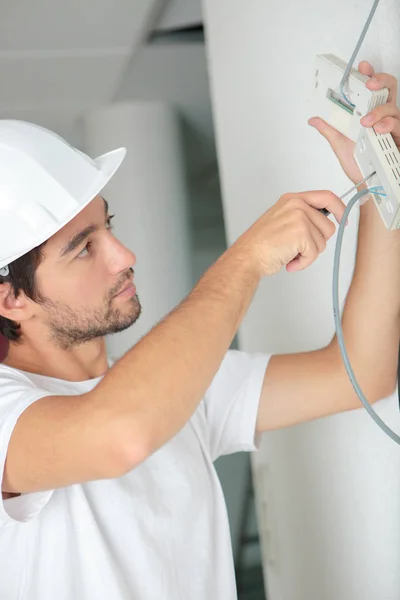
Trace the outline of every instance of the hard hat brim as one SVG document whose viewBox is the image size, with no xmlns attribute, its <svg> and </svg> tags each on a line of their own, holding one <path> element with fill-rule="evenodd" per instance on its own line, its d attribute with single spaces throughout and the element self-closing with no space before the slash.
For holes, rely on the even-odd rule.
<svg viewBox="0 0 400 600">
<path fill-rule="evenodd" d="M 98 171 L 98 176 L 89 189 L 87 189 L 77 208 L 62 222 L 57 224 L 54 228 L 54 230 L 43 232 L 43 237 L 39 236 L 35 246 L 26 248 L 22 251 L 6 259 L 0 260 L 0 268 L 8 265 L 30 251 L 35 247 L 40 245 L 49 239 L 66 225 L 78 214 L 103 190 L 120 166 L 126 154 L 126 149 L 122 147 L 100 156 L 93 161 Z"/>
<path fill-rule="evenodd" d="M 126 154 L 126 149 L 122 147 L 97 157 L 94 161 L 98 169 L 102 171 L 105 175 L 106 181 L 103 187 L 97 191 L 97 195 L 113 176 L 120 166 Z"/>
</svg>

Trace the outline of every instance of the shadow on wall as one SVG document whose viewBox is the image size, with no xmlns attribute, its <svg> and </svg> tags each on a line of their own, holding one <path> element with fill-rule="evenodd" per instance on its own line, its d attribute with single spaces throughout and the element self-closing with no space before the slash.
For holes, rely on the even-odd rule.
<svg viewBox="0 0 400 600">
<path fill-rule="evenodd" d="M 7 339 L 0 335 L 0 361 L 1 363 L 4 359 L 7 353 L 8 345 Z"/>
</svg>

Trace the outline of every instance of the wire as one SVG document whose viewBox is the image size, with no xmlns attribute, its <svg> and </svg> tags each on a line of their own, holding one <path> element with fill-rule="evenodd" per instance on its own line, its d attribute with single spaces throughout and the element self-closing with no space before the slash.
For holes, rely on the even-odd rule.
<svg viewBox="0 0 400 600">
<path fill-rule="evenodd" d="M 377 173 L 374 170 L 373 172 L 351 188 L 340 197 L 342 200 L 353 191 L 359 187 L 360 185 L 364 183 Z"/>
<path fill-rule="evenodd" d="M 356 189 L 362 184 L 366 182 L 369 179 L 376 174 L 376 170 L 355 185 L 346 192 L 339 198 L 343 200 L 350 193 Z M 320 212 L 327 216 L 331 214 L 329 210 L 325 208 L 322 208 L 317 210 L 321 211 Z M 387 194 L 383 194 L 379 193 L 378 195 L 385 195 Z M 381 185 L 382 189 L 382 190 L 384 189 Z"/>
<path fill-rule="evenodd" d="M 386 196 L 386 192 L 385 194 L 384 191 L 381 190 L 384 190 L 383 186 L 376 186 L 369 188 L 369 191 L 375 195 Z"/>
<path fill-rule="evenodd" d="M 351 106 L 355 106 L 346 96 L 344 90 L 344 86 L 347 82 L 351 69 L 370 25 L 380 0 L 374 0 L 374 3 L 355 48 L 348 64 L 343 75 L 342 79 L 340 83 L 340 90 L 341 94 L 347 103 Z"/>
<path fill-rule="evenodd" d="M 339 225 L 334 257 L 333 278 L 332 292 L 333 300 L 333 311 L 337 337 L 341 354 L 349 377 L 354 389 L 365 408 L 375 422 L 391 439 L 400 445 L 400 436 L 390 429 L 371 407 L 363 393 L 355 377 L 346 349 L 343 336 L 339 303 L 339 271 L 342 242 L 345 226 L 349 213 L 356 203 L 359 200 L 365 195 L 371 193 L 377 193 L 374 187 L 369 189 L 365 189 L 355 194 L 351 199 L 346 207 L 344 214 Z M 380 193 L 378 195 L 385 195 Z"/>
</svg>

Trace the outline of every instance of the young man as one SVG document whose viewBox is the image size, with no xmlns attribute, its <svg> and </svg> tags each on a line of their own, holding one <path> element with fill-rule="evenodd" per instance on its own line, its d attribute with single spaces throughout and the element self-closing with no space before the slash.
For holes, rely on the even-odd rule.
<svg viewBox="0 0 400 600">
<path fill-rule="evenodd" d="M 260 279 L 286 267 L 290 272 L 305 268 L 317 258 L 336 228 L 318 209 L 326 208 L 340 221 L 345 206 L 333 193 L 322 191 L 286 194 L 234 243 L 203 276 L 188 297 L 115 365 L 108 365 L 103 335 L 129 327 L 141 314 L 133 279 L 135 256 L 112 236 L 107 205 L 99 193 L 122 159 L 116 151 L 93 162 L 41 128 L 14 122 L 0 122 L 0 221 L 4 235 L 0 244 L 0 331 L 10 339 L 9 352 L 0 370 L 0 464 L 3 501 L 0 505 L 0 598 L 32 600 L 87 600 L 234 599 L 236 595 L 228 525 L 222 492 L 212 462 L 222 454 L 255 448 L 255 434 L 360 406 L 344 369 L 336 340 L 320 351 L 284 356 L 251 355 L 227 350 L 249 306 Z M 388 395 L 395 388 L 399 332 L 400 232 L 387 232 L 371 200 L 361 208 L 357 265 L 342 320 L 350 358 L 366 396 L 373 401 Z M 392 134 L 400 144 L 400 120 L 396 102 L 396 80 L 380 73 L 367 84 L 371 89 L 390 88 L 390 101 L 361 123 Z M 356 183 L 362 179 L 352 155 L 354 144 L 318 119 L 310 121 L 329 141 L 348 176 Z M 372 66 L 362 62 L 359 70 L 373 76 Z"/>
</svg>

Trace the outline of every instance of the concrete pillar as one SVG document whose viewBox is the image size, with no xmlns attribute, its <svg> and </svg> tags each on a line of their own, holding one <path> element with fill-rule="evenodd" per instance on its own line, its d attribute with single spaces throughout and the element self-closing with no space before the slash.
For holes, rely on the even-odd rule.
<svg viewBox="0 0 400 600">
<path fill-rule="evenodd" d="M 317 111 L 312 86 L 315 56 L 319 53 L 333 53 L 346 60 L 350 57 L 372 6 L 372 0 L 325 2 L 318 0 L 263 0 L 243 1 L 203 0 L 210 78 L 228 242 L 232 243 L 242 231 L 285 192 L 315 189 L 330 189 L 340 195 L 351 187 L 325 140 L 307 125 L 307 119 Z M 263 561 L 269 600 L 374 600 L 381 598 L 396 600 L 400 597 L 400 449 L 379 430 L 364 410 L 360 410 L 265 435 L 261 450 L 253 458 L 259 517 L 263 546 Z M 293 275 L 282 273 L 263 282 L 240 332 L 239 345 L 247 351 L 290 352 L 315 349 L 327 343 L 334 332 L 332 311 L 331 286 L 334 243 L 332 239 L 326 253 L 306 272 Z M 400 75 L 400 11 L 398 0 L 381 2 L 358 59 L 371 60 L 377 69 Z M 354 211 L 345 235 L 341 273 L 341 291 L 343 300 L 352 276 L 358 214 Z M 399 412 L 396 396 L 375 404 L 376 411 L 398 432 Z"/>
<path fill-rule="evenodd" d="M 138 295 L 142 305 L 142 315 L 132 328 L 106 339 L 110 356 L 118 358 L 126 351 L 161 318 L 171 310 L 190 291 L 191 283 L 190 241 L 185 176 L 185 168 L 181 147 L 178 116 L 171 107 L 156 103 L 134 103 L 118 104 L 96 110 L 85 116 L 84 125 L 87 153 L 93 157 L 120 146 L 127 147 L 127 155 L 121 167 L 104 191 L 111 212 L 116 214 L 113 224 L 118 238 L 136 253 L 137 259 L 135 273 Z"/>
</svg>

